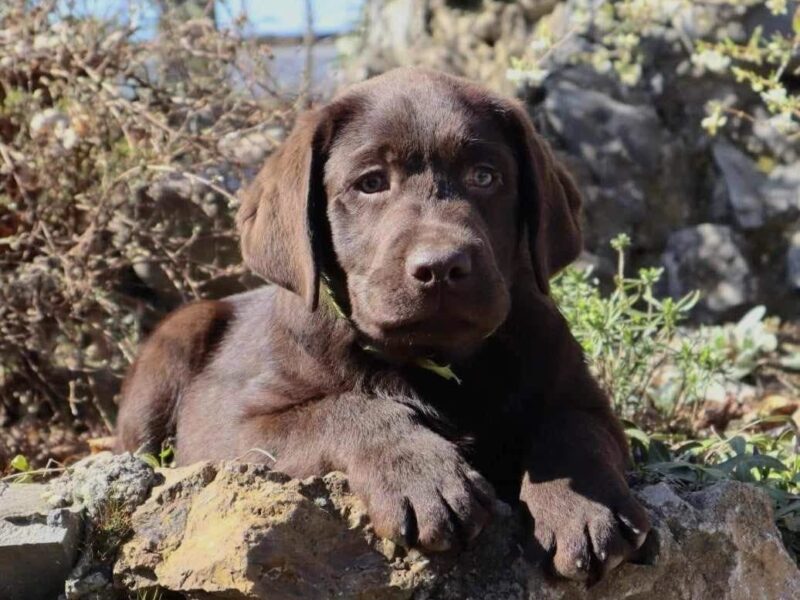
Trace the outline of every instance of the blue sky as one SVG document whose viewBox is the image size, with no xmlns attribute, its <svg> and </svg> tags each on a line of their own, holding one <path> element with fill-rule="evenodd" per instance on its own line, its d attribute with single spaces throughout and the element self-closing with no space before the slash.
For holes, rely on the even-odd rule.
<svg viewBox="0 0 800 600">
<path fill-rule="evenodd" d="M 227 0 L 227 4 L 230 9 L 222 8 L 219 13 L 240 14 L 243 6 L 258 33 L 301 33 L 305 27 L 305 2 L 301 0 Z M 334 32 L 348 29 L 358 18 L 362 0 L 312 0 L 315 22 L 315 29 L 320 32 Z"/>
<path fill-rule="evenodd" d="M 303 33 L 305 25 L 305 2 L 301 0 L 219 0 L 217 11 L 219 25 L 224 26 L 244 11 L 248 16 L 256 34 L 282 34 L 287 35 Z M 72 12 L 83 14 L 89 13 L 101 17 L 111 18 L 116 17 L 126 21 L 131 13 L 140 15 L 140 22 L 144 28 L 152 27 L 157 14 L 153 7 L 155 3 L 147 0 L 62 0 L 59 8 L 62 14 Z M 312 0 L 315 20 L 315 30 L 320 33 L 328 33 L 348 30 L 356 22 L 363 0 Z"/>
</svg>

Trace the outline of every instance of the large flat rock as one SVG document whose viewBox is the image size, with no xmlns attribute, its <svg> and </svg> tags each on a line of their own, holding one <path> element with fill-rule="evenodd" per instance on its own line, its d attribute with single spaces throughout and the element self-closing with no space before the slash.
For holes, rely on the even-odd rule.
<svg viewBox="0 0 800 600">
<path fill-rule="evenodd" d="M 336 473 L 299 482 L 256 465 L 206 463 L 164 472 L 165 480 L 132 516 L 133 537 L 123 546 L 114 571 L 115 585 L 130 590 L 145 590 L 156 586 L 194 598 L 310 599 L 339 598 L 358 600 L 404 598 L 451 600 L 470 598 L 486 600 L 607 600 L 655 598 L 668 600 L 712 598 L 716 600 L 800 599 L 800 572 L 785 550 L 773 522 L 770 502 L 762 492 L 739 482 L 721 483 L 702 491 L 680 494 L 665 484 L 646 487 L 637 493 L 651 514 L 655 530 L 646 564 L 626 564 L 589 590 L 567 582 L 550 583 L 520 556 L 517 523 L 509 511 L 500 514 L 472 548 L 458 556 L 430 555 L 408 552 L 374 536 L 362 503 L 349 492 L 345 477 Z"/>
<path fill-rule="evenodd" d="M 76 560 L 82 525 L 80 512 L 71 508 L 51 508 L 42 498 L 47 486 L 38 484 L 0 484 L 0 598 L 4 600 L 53 600 L 63 591 L 64 581 Z"/>
</svg>

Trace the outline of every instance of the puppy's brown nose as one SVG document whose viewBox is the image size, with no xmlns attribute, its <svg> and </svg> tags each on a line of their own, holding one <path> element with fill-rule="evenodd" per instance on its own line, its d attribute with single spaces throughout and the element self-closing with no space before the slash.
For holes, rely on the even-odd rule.
<svg viewBox="0 0 800 600">
<path fill-rule="evenodd" d="M 428 247 L 414 250 L 406 261 L 406 271 L 419 284 L 425 287 L 431 287 L 438 284 L 453 285 L 465 279 L 470 275 L 472 268 L 472 263 L 469 252 L 465 249 L 453 248 L 442 248 Z"/>
</svg>

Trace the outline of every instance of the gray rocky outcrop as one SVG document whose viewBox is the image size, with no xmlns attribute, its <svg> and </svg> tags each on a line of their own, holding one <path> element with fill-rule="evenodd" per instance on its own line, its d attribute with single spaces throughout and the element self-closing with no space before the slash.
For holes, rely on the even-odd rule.
<svg viewBox="0 0 800 600">
<path fill-rule="evenodd" d="M 168 473 L 165 483 L 132 515 L 133 538 L 124 545 L 115 569 L 115 581 L 127 589 L 147 589 L 155 584 L 198 598 L 404 598 L 454 600 L 462 598 L 540 600 L 616 599 L 651 597 L 656 594 L 664 600 L 684 598 L 749 599 L 788 599 L 800 596 L 800 572 L 786 552 L 772 520 L 770 502 L 764 494 L 742 483 L 725 483 L 697 492 L 680 494 L 665 484 L 647 486 L 637 493 L 652 515 L 656 530 L 643 564 L 627 564 L 589 590 L 567 582 L 550 583 L 519 554 L 519 526 L 507 506 L 473 547 L 458 556 L 425 555 L 407 551 L 373 535 L 363 504 L 349 492 L 345 478 L 336 473 L 299 482 L 254 465 L 206 463 Z"/>
<path fill-rule="evenodd" d="M 54 508 L 42 499 L 43 486 L 22 484 L 11 485 L 0 482 L 0 599 L 51 600 L 64 590 L 64 582 L 77 558 L 83 523 L 80 510 L 74 507 Z"/>
<path fill-rule="evenodd" d="M 728 226 L 707 223 L 678 230 L 669 236 L 662 261 L 665 267 L 667 292 L 677 298 L 698 289 L 701 293 L 699 308 L 705 314 L 724 315 L 753 302 L 757 294 L 751 269 L 742 252 L 740 237 Z"/>
<path fill-rule="evenodd" d="M 779 600 L 800 597 L 800 573 L 785 549 L 773 520 L 771 504 L 765 493 L 743 483 L 725 482 L 697 491 L 681 491 L 661 482 L 635 491 L 651 515 L 654 531 L 637 563 L 623 565 L 592 588 L 547 579 L 520 554 L 520 539 L 525 534 L 509 506 L 498 504 L 494 521 L 471 548 L 459 554 L 426 554 L 406 550 L 374 535 L 363 503 L 350 492 L 345 477 L 338 473 L 299 481 L 261 466 L 236 463 L 202 463 L 182 468 L 153 470 L 138 458 L 105 454 L 82 462 L 52 485 L 13 484 L 0 494 L 0 580 L 4 599 L 55 598 L 100 600 L 172 593 L 188 598 L 215 599 L 377 598 L 524 600 L 602 600 L 658 597 L 663 600 L 694 598 Z"/>
</svg>

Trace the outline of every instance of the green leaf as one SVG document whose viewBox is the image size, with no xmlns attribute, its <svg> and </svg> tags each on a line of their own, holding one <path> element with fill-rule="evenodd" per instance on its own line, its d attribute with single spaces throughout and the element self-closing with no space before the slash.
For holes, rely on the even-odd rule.
<svg viewBox="0 0 800 600">
<path fill-rule="evenodd" d="M 798 498 L 796 497 L 798 496 L 790 494 L 783 490 L 781 490 L 769 485 L 757 484 L 758 488 L 767 493 L 774 502 L 787 502 Z"/>
<path fill-rule="evenodd" d="M 666 462 L 655 463 L 645 466 L 647 470 L 663 473 L 675 477 L 680 476 L 681 472 L 690 473 L 697 473 L 708 476 L 712 479 L 722 479 L 726 477 L 725 473 L 714 467 L 683 461 L 668 461 Z M 687 479 L 693 481 L 696 479 Z"/>
<path fill-rule="evenodd" d="M 656 439 L 651 438 L 649 448 L 648 463 L 668 463 L 672 458 L 669 448 L 662 442 Z"/>
<path fill-rule="evenodd" d="M 741 455 L 745 454 L 746 450 L 746 440 L 741 436 L 735 436 L 728 441 L 729 445 L 737 455 Z"/>
<path fill-rule="evenodd" d="M 170 462 L 174 456 L 174 451 L 171 445 L 166 447 L 162 449 L 158 456 L 160 464 L 163 466 Z"/>
<path fill-rule="evenodd" d="M 755 468 L 766 468 L 778 472 L 784 472 L 788 471 L 788 467 L 779 460 L 771 456 L 760 454 L 749 456 L 743 463 L 743 465 L 750 469 Z"/>
<path fill-rule="evenodd" d="M 645 448 L 649 447 L 651 438 L 643 431 L 635 427 L 629 427 L 625 429 L 626 435 L 633 440 L 639 441 Z"/>
<path fill-rule="evenodd" d="M 740 333 L 745 333 L 759 325 L 766 315 L 766 307 L 762 305 L 758 305 L 746 313 L 739 321 L 735 327 L 736 331 Z"/>
<path fill-rule="evenodd" d="M 462 383 L 461 379 L 453 372 L 450 365 L 441 365 L 428 358 L 421 358 L 416 360 L 416 364 L 421 368 L 431 371 L 447 380 L 453 380 L 458 384 Z"/>
<path fill-rule="evenodd" d="M 753 468 L 767 468 L 777 472 L 783 472 L 789 470 L 781 461 L 769 456 L 760 454 L 751 455 L 739 454 L 717 465 L 717 468 L 729 474 L 735 474 L 736 478 L 743 481 L 750 481 L 754 479 L 751 472 Z"/>
<path fill-rule="evenodd" d="M 674 454 L 679 457 L 694 449 L 703 448 L 703 444 L 697 440 L 691 440 L 681 445 L 674 450 Z"/>
<path fill-rule="evenodd" d="M 11 460 L 10 465 L 14 470 L 21 472 L 27 472 L 31 470 L 30 464 L 28 460 L 24 455 L 18 454 Z"/>
</svg>

